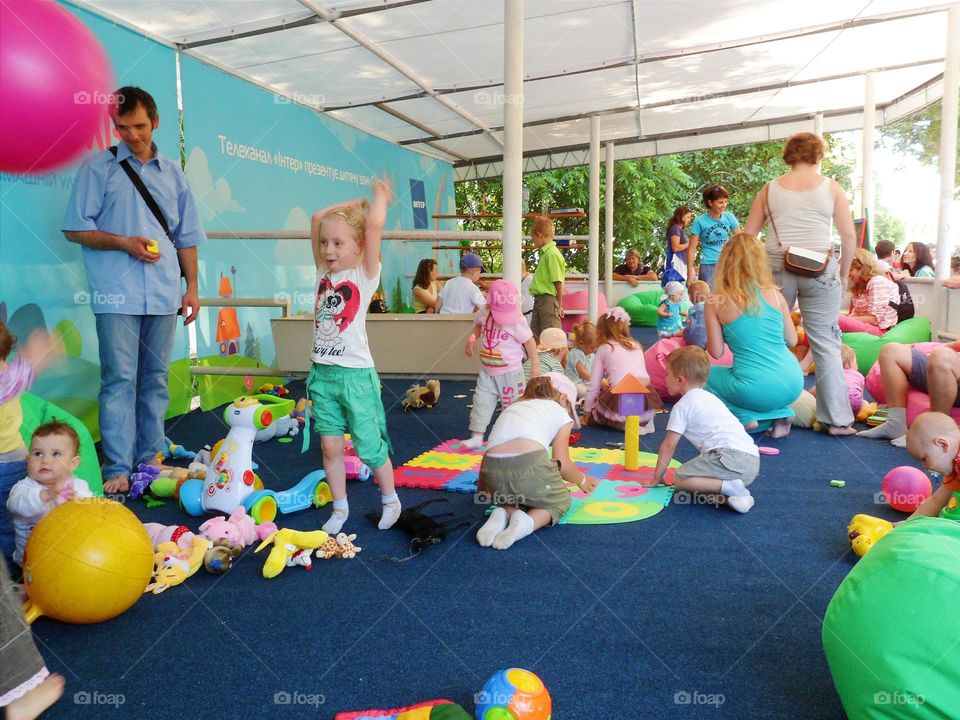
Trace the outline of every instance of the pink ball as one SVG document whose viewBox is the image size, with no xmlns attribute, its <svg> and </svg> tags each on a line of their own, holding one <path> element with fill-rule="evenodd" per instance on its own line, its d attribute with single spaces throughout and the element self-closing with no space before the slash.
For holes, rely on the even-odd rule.
<svg viewBox="0 0 960 720">
<path fill-rule="evenodd" d="M 18 173 L 47 171 L 68 164 L 94 143 L 97 131 L 104 126 L 110 95 L 114 89 L 113 71 L 108 56 L 94 35 L 77 17 L 51 0 L 4 0 L 0 5 L 0 65 L 3 69 L 3 81 L 0 85 L 0 171 Z"/>
<path fill-rule="evenodd" d="M 893 508 L 903 512 L 914 512 L 918 506 L 932 494 L 932 486 L 929 477 L 920 469 L 910 466 L 900 466 L 892 469 L 884 477 L 882 483 L 882 491 L 887 503 Z"/>
</svg>

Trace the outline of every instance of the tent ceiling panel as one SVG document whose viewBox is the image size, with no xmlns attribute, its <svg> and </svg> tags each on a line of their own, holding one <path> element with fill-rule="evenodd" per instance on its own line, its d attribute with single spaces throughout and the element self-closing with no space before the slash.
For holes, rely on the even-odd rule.
<svg viewBox="0 0 960 720">
<path fill-rule="evenodd" d="M 524 143 L 528 167 L 568 164 L 589 143 L 589 114 L 600 114 L 601 140 L 618 142 L 618 151 L 643 153 L 699 147 L 707 140 L 722 144 L 753 137 L 773 137 L 821 112 L 825 128 L 857 127 L 864 95 L 862 73 L 875 70 L 879 119 L 888 121 L 936 100 L 941 94 L 947 4 L 928 0 L 816 0 L 799 8 L 793 0 L 525 0 Z M 502 153 L 503 95 L 503 2 L 499 0 L 75 0 L 71 1 L 302 103 L 385 138 L 435 156 L 446 150 L 461 164 L 475 161 L 489 173 L 499 169 L 491 160 Z"/>
</svg>

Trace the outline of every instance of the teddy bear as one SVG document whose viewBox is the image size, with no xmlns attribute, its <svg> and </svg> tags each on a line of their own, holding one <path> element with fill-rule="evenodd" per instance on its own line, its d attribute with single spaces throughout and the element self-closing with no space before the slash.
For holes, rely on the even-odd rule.
<svg viewBox="0 0 960 720">
<path fill-rule="evenodd" d="M 239 545 L 243 547 L 263 538 L 276 530 L 276 526 L 271 523 L 267 523 L 257 526 L 252 518 L 247 515 L 242 506 L 234 510 L 230 517 L 217 516 L 206 521 L 199 527 L 199 533 L 211 541 L 226 540 L 232 545 Z"/>
<path fill-rule="evenodd" d="M 440 393 L 440 386 L 439 381 L 433 379 L 427 381 L 425 385 L 415 385 L 406 391 L 402 401 L 404 411 L 426 407 L 430 408 L 439 401 Z"/>
</svg>

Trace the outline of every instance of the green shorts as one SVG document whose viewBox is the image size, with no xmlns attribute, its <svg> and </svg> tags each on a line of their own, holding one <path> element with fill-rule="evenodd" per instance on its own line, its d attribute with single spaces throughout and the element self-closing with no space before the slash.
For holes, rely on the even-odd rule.
<svg viewBox="0 0 960 720">
<path fill-rule="evenodd" d="M 306 389 L 312 404 L 314 428 L 319 436 L 338 436 L 349 432 L 358 457 L 372 469 L 378 469 L 388 458 L 392 449 L 387 431 L 385 414 L 381 398 L 380 383 L 375 368 L 354 368 L 314 363 L 306 381 Z"/>
<path fill-rule="evenodd" d="M 552 524 L 556 524 L 570 507 L 572 502 L 569 490 L 560 474 L 557 464 L 549 459 L 545 450 L 541 450 L 506 458 L 484 456 L 480 470 L 480 476 L 490 494 L 490 500 L 493 504 L 545 509 L 550 513 Z"/>
</svg>

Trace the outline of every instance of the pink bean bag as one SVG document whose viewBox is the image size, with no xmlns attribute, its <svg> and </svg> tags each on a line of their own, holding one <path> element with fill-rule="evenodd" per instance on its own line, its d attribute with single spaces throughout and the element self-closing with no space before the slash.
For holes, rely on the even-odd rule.
<svg viewBox="0 0 960 720">
<path fill-rule="evenodd" d="M 570 310 L 583 311 L 585 314 L 577 314 L 566 316 L 562 319 L 562 329 L 569 334 L 578 323 L 587 318 L 588 302 L 589 293 L 586 291 L 578 291 L 564 294 L 562 304 L 565 312 Z M 607 309 L 606 297 L 601 293 L 598 293 L 598 316 L 603 314 Z"/>
<path fill-rule="evenodd" d="M 671 401 L 677 399 L 669 394 L 665 383 L 666 369 L 666 358 L 671 352 L 686 345 L 682 337 L 663 338 L 644 351 L 644 359 L 651 386 L 665 400 Z M 723 355 L 718 359 L 710 358 L 711 365 L 728 366 L 733 365 L 733 355 L 725 344 Z"/>
<path fill-rule="evenodd" d="M 927 394 L 910 387 L 907 392 L 906 409 L 906 417 L 908 428 L 917 416 L 930 410 L 930 400 Z M 887 400 L 883 389 L 880 372 L 879 363 L 875 362 L 866 376 L 866 388 L 878 403 L 885 404 Z M 928 355 L 942 343 L 930 342 L 912 344 L 913 347 Z M 960 408 L 955 407 L 951 409 L 950 415 L 960 424 Z"/>
</svg>

